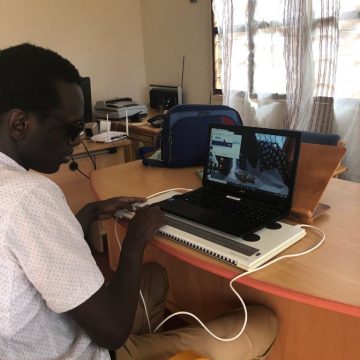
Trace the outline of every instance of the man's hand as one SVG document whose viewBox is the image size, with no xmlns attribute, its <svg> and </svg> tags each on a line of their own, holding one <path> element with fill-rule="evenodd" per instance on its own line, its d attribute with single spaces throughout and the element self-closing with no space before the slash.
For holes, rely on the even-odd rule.
<svg viewBox="0 0 360 360">
<path fill-rule="evenodd" d="M 130 242 L 138 247 L 145 246 L 155 235 L 159 229 L 161 227 L 165 225 L 165 215 L 158 205 L 152 206 L 147 205 L 138 209 L 135 214 L 133 218 L 130 220 L 125 240 L 123 241 L 125 246 L 125 242 L 131 248 Z"/>
<path fill-rule="evenodd" d="M 146 198 L 134 197 L 116 197 L 105 200 L 93 203 L 97 208 L 97 213 L 98 215 L 96 220 L 105 220 L 111 218 L 115 212 L 122 209 L 126 209 L 132 211 L 132 204 L 137 203 L 146 202 L 147 200 Z"/>
<path fill-rule="evenodd" d="M 142 202 L 146 202 L 146 198 L 134 197 L 115 197 L 103 201 L 99 201 L 90 203 L 84 206 L 76 215 L 77 220 L 78 220 L 82 227 L 82 228 L 86 238 L 91 224 L 94 220 L 105 220 L 111 218 L 117 210 L 125 209 L 132 210 L 131 204 Z"/>
</svg>

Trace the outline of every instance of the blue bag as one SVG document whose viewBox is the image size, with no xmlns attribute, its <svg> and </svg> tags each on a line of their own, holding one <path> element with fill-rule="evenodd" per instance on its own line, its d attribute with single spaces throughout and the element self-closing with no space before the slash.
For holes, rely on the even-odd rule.
<svg viewBox="0 0 360 360">
<path fill-rule="evenodd" d="M 208 146 L 208 132 L 209 124 L 215 124 L 242 125 L 242 121 L 239 114 L 235 109 L 222 105 L 178 105 L 174 107 L 165 115 L 164 122 L 160 135 L 161 160 L 146 158 L 142 159 L 145 165 L 168 167 L 181 167 L 201 165 L 205 164 Z"/>
</svg>

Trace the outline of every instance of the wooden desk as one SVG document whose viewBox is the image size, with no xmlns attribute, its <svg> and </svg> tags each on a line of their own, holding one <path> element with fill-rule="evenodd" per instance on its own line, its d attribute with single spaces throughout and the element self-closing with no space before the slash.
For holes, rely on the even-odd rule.
<svg viewBox="0 0 360 360">
<path fill-rule="evenodd" d="M 360 359 L 360 351 L 357 343 L 360 330 L 360 184 L 333 178 L 323 196 L 322 201 L 332 206 L 330 211 L 315 221 L 315 225 L 324 230 L 327 236 L 325 244 L 315 252 L 299 258 L 285 260 L 259 272 L 240 279 L 237 288 L 248 303 L 254 302 L 265 304 L 277 313 L 280 323 L 279 335 L 269 360 L 319 360 Z M 204 320 L 232 308 L 241 306 L 229 288 L 227 280 L 242 271 L 238 269 L 166 239 L 158 237 L 147 248 L 144 259 L 156 261 L 168 269 L 171 289 L 168 306 L 173 309 L 179 308 L 194 312 Z M 165 189 L 177 187 L 197 187 L 201 184 L 194 168 L 174 169 L 152 168 L 144 167 L 139 161 L 91 172 L 91 183 L 98 197 L 102 199 L 121 194 L 128 195 L 146 196 Z M 309 231 L 305 239 L 289 248 L 286 253 L 298 252 L 314 244 L 317 240 L 316 235 Z M 109 232 L 109 254 L 112 268 L 116 267 L 118 256 L 118 250 L 112 238 L 113 234 Z"/>
</svg>

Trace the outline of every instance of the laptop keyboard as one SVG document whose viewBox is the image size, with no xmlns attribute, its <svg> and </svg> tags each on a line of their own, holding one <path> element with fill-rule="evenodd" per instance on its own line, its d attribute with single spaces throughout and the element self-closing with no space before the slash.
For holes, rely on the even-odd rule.
<svg viewBox="0 0 360 360">
<path fill-rule="evenodd" d="M 236 217 L 254 222 L 264 222 L 267 218 L 276 216 L 279 212 L 273 209 L 263 207 L 255 206 L 249 203 L 244 202 L 225 197 L 222 195 L 207 191 L 203 189 L 201 189 L 175 196 L 176 197 L 193 204 L 214 210 L 225 215 Z"/>
</svg>

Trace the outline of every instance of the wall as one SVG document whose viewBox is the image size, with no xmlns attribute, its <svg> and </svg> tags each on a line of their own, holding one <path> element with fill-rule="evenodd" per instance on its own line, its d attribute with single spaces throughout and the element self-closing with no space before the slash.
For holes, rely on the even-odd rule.
<svg viewBox="0 0 360 360">
<path fill-rule="evenodd" d="M 195 3 L 190 3 L 190 0 L 141 0 L 141 5 L 143 32 L 146 76 L 147 84 L 177 85 L 181 83 L 182 58 L 185 54 L 184 89 L 184 95 L 186 103 L 208 103 L 211 89 L 211 33 L 210 0 L 199 0 Z"/>
<path fill-rule="evenodd" d="M 145 75 L 143 44 L 141 24 L 140 0 L 13 0 L 0 0 L 0 49 L 23 42 L 29 42 L 55 50 L 75 64 L 82 75 L 91 77 L 93 102 L 101 98 L 119 96 L 129 96 L 138 101 L 144 101 L 147 94 Z"/>
<path fill-rule="evenodd" d="M 91 77 L 92 95 L 93 102 L 106 97 L 129 96 L 142 103 L 148 103 L 148 85 L 152 83 L 171 85 L 178 85 L 181 81 L 182 59 L 185 54 L 184 89 L 185 101 L 189 103 L 208 103 L 211 89 L 211 39 L 210 0 L 199 0 L 195 3 L 185 0 L 16 0 L 0 0 L 0 49 L 26 41 L 53 49 L 66 57 L 76 65 L 82 75 Z"/>
</svg>

